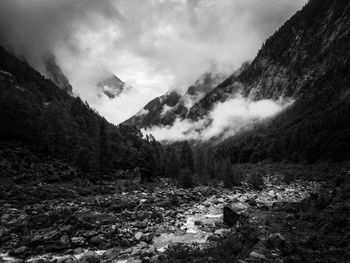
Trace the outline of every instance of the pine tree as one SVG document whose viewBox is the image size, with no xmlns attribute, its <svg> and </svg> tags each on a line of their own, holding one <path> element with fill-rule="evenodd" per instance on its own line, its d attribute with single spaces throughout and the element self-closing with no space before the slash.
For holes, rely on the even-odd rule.
<svg viewBox="0 0 350 263">
<path fill-rule="evenodd" d="M 210 151 L 207 151 L 205 161 L 206 159 L 206 168 L 208 177 L 212 180 L 217 180 L 218 174 L 216 170 L 216 166 L 214 152 L 213 154 L 212 150 L 208 150 Z"/>
<path fill-rule="evenodd" d="M 194 170 L 194 162 L 192 154 L 192 151 L 187 141 L 183 144 L 183 147 L 181 153 L 181 168 L 185 169 L 188 168 L 192 173 Z"/>
<path fill-rule="evenodd" d="M 244 177 L 242 170 L 236 165 L 234 166 L 233 166 L 231 170 L 232 170 L 232 177 L 231 181 L 233 185 L 238 186 L 242 184 Z"/>
<path fill-rule="evenodd" d="M 280 141 L 277 139 L 275 139 L 271 144 L 269 148 L 268 149 L 268 156 L 274 161 L 279 161 L 281 160 L 282 148 Z"/>
<path fill-rule="evenodd" d="M 207 164 L 206 160 L 205 156 L 206 157 L 202 151 L 199 151 L 197 155 L 197 171 L 199 179 L 202 184 L 207 185 L 209 182 Z"/>
<path fill-rule="evenodd" d="M 233 177 L 232 172 L 232 166 L 229 160 L 230 159 L 226 159 L 223 164 L 224 164 L 224 170 L 223 168 L 224 175 L 223 173 L 224 179 L 224 186 L 228 188 L 231 188 L 233 186 L 232 177 Z"/>
<path fill-rule="evenodd" d="M 183 169 L 181 169 L 180 179 L 179 182 L 179 186 L 185 188 L 192 188 L 194 185 L 193 179 L 193 175 L 191 170 L 187 168 Z"/>
<path fill-rule="evenodd" d="M 151 145 L 147 143 L 144 143 L 141 147 L 140 152 L 139 165 L 141 176 L 141 181 L 144 182 L 148 182 L 152 180 L 156 173 L 157 163 L 154 151 Z"/>
<path fill-rule="evenodd" d="M 168 169 L 167 167 L 168 172 L 168 176 L 173 180 L 174 183 L 179 177 L 180 173 L 180 163 L 177 156 L 175 151 L 173 150 L 171 150 L 170 156 L 168 164 Z"/>
<path fill-rule="evenodd" d="M 99 163 L 100 183 L 100 193 L 102 189 L 102 180 L 104 175 L 109 172 L 110 166 L 110 158 L 111 160 L 110 153 L 110 143 L 107 131 L 107 127 L 106 123 L 108 123 L 104 120 L 103 119 L 100 125 L 99 136 Z"/>
</svg>

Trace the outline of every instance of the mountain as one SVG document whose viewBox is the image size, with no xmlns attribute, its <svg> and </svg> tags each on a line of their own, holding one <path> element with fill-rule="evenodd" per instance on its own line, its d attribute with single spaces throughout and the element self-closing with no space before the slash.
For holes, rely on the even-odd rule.
<svg viewBox="0 0 350 263">
<path fill-rule="evenodd" d="M 50 54 L 45 61 L 45 75 L 58 87 L 65 91 L 69 94 L 72 95 L 73 93 L 73 89 L 67 78 L 64 74 L 59 66 L 57 65 L 55 56 L 51 55 Z"/>
<path fill-rule="evenodd" d="M 207 114 L 218 101 L 224 101 L 231 95 L 239 91 L 247 96 L 256 100 L 261 99 L 276 99 L 280 97 L 289 97 L 300 98 L 305 92 L 310 82 L 322 76 L 335 66 L 344 63 L 349 55 L 348 43 L 349 29 L 349 2 L 344 0 L 311 0 L 303 9 L 299 11 L 289 20 L 273 35 L 266 41 L 251 64 L 240 74 L 231 76 L 205 96 L 204 98 L 191 108 L 189 115 L 190 119 L 197 119 Z"/>
<path fill-rule="evenodd" d="M 164 125 L 166 126 L 174 124 L 176 119 L 184 119 L 188 117 L 189 110 L 193 105 L 199 101 L 218 84 L 225 79 L 225 75 L 209 72 L 211 73 L 206 73 L 192 85 L 188 88 L 183 95 L 176 91 L 172 91 L 154 99 L 147 104 L 134 116 L 124 122 L 124 124 L 138 127 L 139 128 L 145 128 L 153 126 Z"/>
<path fill-rule="evenodd" d="M 268 99 L 275 100 L 282 98 L 292 98 L 295 103 L 272 120 L 254 124 L 253 129 L 243 131 L 227 139 L 215 147 L 219 156 L 223 158 L 229 157 L 232 162 L 255 162 L 267 159 L 280 160 L 313 162 L 318 160 L 343 159 L 349 157 L 350 149 L 350 121 L 348 117 L 350 108 L 349 60 L 350 52 L 350 2 L 346 0 L 310 0 L 303 8 L 294 15 L 269 38 L 265 42 L 252 62 L 244 64 L 241 69 L 235 72 L 218 85 L 208 91 L 190 107 L 179 107 L 182 96 L 172 93 L 152 101 L 137 115 L 127 122 L 142 128 L 160 124 L 170 125 L 178 118 L 193 122 L 207 118 L 218 103 L 227 101 L 235 95 L 240 94 L 251 101 L 255 101 Z"/>
<path fill-rule="evenodd" d="M 104 94 L 111 99 L 112 99 L 118 96 L 124 91 L 125 87 L 125 83 L 118 78 L 118 77 L 111 73 L 111 76 L 97 83 L 98 92 L 101 97 L 102 93 Z"/>
<path fill-rule="evenodd" d="M 41 158 L 52 158 L 64 161 L 72 165 L 80 168 L 84 176 L 90 176 L 96 180 L 96 174 L 113 174 L 120 169 L 133 169 L 140 166 L 141 172 L 156 174 L 160 170 L 154 160 L 155 152 L 159 155 L 161 150 L 160 145 L 151 137 L 143 138 L 142 134 L 137 128 L 123 125 L 117 126 L 109 123 L 79 98 L 75 98 L 56 86 L 52 81 L 44 77 L 25 62 L 18 59 L 11 53 L 0 47 L 0 142 L 18 144 L 29 149 L 30 151 L 43 155 Z"/>
<path fill-rule="evenodd" d="M 281 96 L 287 96 L 295 98 L 295 103 L 289 108 L 270 122 L 259 125 L 252 130 L 244 132 L 225 141 L 215 148 L 223 158 L 229 157 L 232 162 L 254 162 L 270 159 L 274 161 L 287 160 L 297 162 L 313 162 L 323 160 L 339 161 L 350 157 L 350 96 L 350 2 L 342 0 L 311 0 L 302 10 L 298 12 L 267 40 L 252 63 L 239 76 L 232 76 L 227 79 L 206 96 L 190 110 L 189 117 L 193 119 L 200 118 L 209 112 L 216 102 L 224 100 L 229 96 L 239 90 L 245 95 L 256 100 L 266 98 L 277 98 Z"/>
</svg>

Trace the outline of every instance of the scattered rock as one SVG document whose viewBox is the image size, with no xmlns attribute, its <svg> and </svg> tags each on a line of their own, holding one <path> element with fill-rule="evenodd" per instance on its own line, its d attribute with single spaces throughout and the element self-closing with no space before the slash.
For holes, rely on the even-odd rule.
<svg viewBox="0 0 350 263">
<path fill-rule="evenodd" d="M 197 226 L 203 225 L 201 224 L 203 223 L 199 220 L 197 220 L 193 223 Z"/>
<path fill-rule="evenodd" d="M 266 256 L 257 252 L 254 251 L 250 253 L 250 257 L 254 259 L 264 260 L 265 261 L 267 260 Z"/>
<path fill-rule="evenodd" d="M 148 243 L 152 242 L 154 235 L 151 233 L 147 233 L 149 234 L 144 234 L 141 236 L 141 240 L 142 240 Z"/>
<path fill-rule="evenodd" d="M 100 258 L 95 252 L 91 251 L 88 251 L 84 253 L 81 257 L 79 261 L 79 263 L 99 263 L 101 262 Z"/>
<path fill-rule="evenodd" d="M 70 245 L 70 239 L 68 235 L 63 235 L 62 237 L 61 235 L 60 242 L 64 247 L 69 247 Z"/>
<path fill-rule="evenodd" d="M 101 234 L 96 236 L 95 236 L 90 239 L 90 243 L 94 244 L 95 245 L 99 245 L 101 243 L 105 242 L 105 239 L 103 235 Z"/>
<path fill-rule="evenodd" d="M 149 263 L 154 263 L 158 261 L 159 257 L 159 255 L 155 255 L 151 257 L 149 261 Z"/>
<path fill-rule="evenodd" d="M 86 244 L 85 239 L 84 237 L 72 237 L 71 240 L 72 245 L 77 246 L 84 246 Z"/>
<path fill-rule="evenodd" d="M 102 258 L 104 260 L 113 261 L 111 260 L 117 259 L 117 258 L 119 255 L 121 251 L 120 249 L 112 248 L 107 250 L 103 253 Z"/>
<path fill-rule="evenodd" d="M 142 260 L 141 259 L 137 259 L 131 258 L 127 260 L 126 263 L 142 263 Z"/>
<path fill-rule="evenodd" d="M 13 254 L 16 255 L 20 255 L 24 253 L 28 250 L 28 247 L 24 246 L 22 246 L 18 248 L 13 251 Z"/>
<path fill-rule="evenodd" d="M 249 204 L 249 205 L 254 207 L 257 206 L 257 202 L 256 202 L 255 198 L 250 198 L 245 201 Z"/>
<path fill-rule="evenodd" d="M 273 233 L 275 234 L 270 234 L 267 239 L 267 244 L 272 247 L 280 250 L 284 247 L 286 240 L 283 235 L 282 235 L 279 233 Z"/>
<path fill-rule="evenodd" d="M 135 239 L 139 241 L 139 239 L 140 241 L 143 235 L 143 233 L 141 232 L 137 232 L 135 235 Z"/>
</svg>

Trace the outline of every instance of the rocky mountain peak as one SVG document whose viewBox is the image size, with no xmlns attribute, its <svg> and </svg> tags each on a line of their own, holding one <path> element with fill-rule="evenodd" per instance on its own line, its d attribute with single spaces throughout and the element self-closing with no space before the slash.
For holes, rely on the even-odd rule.
<svg viewBox="0 0 350 263">
<path fill-rule="evenodd" d="M 96 85 L 98 89 L 99 96 L 101 96 L 103 92 L 103 94 L 104 94 L 111 99 L 112 99 L 118 96 L 124 91 L 125 87 L 125 82 L 124 82 L 118 78 L 118 77 L 111 73 L 110 76 L 99 82 Z"/>
<path fill-rule="evenodd" d="M 57 64 L 55 56 L 51 54 L 46 58 L 45 63 L 45 75 L 57 86 L 68 93 L 68 94 L 72 95 L 72 91 L 73 89 L 67 78 L 61 69 Z"/>
</svg>

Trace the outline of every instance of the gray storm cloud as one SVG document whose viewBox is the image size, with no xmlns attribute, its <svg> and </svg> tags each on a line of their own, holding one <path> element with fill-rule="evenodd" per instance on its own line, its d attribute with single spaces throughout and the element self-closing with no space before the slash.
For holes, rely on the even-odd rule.
<svg viewBox="0 0 350 263">
<path fill-rule="evenodd" d="M 44 59 L 47 54 L 55 55 L 58 63 L 73 86 L 73 92 L 86 100 L 110 121 L 117 124 L 135 114 L 150 100 L 172 89 L 183 90 L 214 64 L 224 73 L 228 73 L 245 61 L 252 59 L 265 39 L 271 34 L 288 18 L 305 4 L 307 0 L 130 0 L 0 0 L 0 40 L 2 44 L 26 59 L 37 69 L 42 72 Z M 107 72 L 112 72 L 134 88 L 114 100 L 97 96 L 95 83 L 105 76 Z"/>
<path fill-rule="evenodd" d="M 104 21 L 110 21 L 119 17 L 118 12 L 112 1 L 100 0 L 58 0 L 54 1 L 50 0 L 1 0 L 0 5 L 0 37 L 1 43 L 29 61 L 34 67 L 41 68 L 42 59 L 51 54 L 55 54 L 57 49 L 61 47 L 68 49 L 73 53 L 82 51 L 79 43 L 76 43 L 75 35 L 84 28 L 91 30 L 98 30 Z"/>
</svg>

